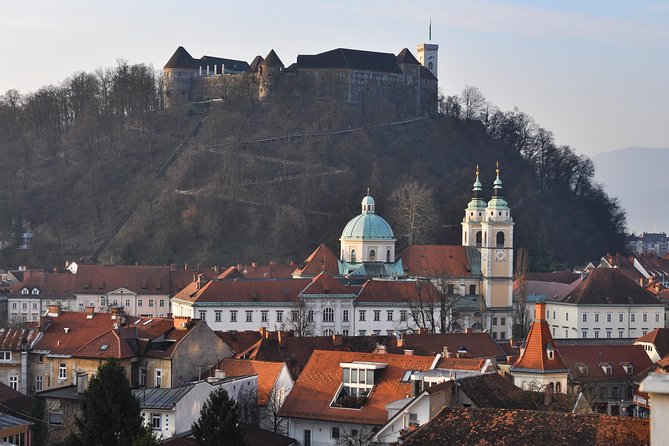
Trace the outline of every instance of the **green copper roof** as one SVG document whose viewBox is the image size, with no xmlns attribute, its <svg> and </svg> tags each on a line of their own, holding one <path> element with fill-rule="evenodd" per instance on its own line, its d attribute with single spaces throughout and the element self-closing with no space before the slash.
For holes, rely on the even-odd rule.
<svg viewBox="0 0 669 446">
<path fill-rule="evenodd" d="M 497 163 L 496 174 L 496 178 L 494 182 L 493 192 L 493 196 L 488 203 L 488 208 L 495 209 L 508 210 L 508 203 L 504 199 L 502 195 L 502 188 L 503 190 L 502 182 L 500 178 L 500 174 L 499 163 Z"/>
<path fill-rule="evenodd" d="M 395 240 L 394 234 L 389 224 L 381 217 L 375 214 L 375 201 L 369 194 L 361 200 L 362 213 L 349 221 L 342 232 L 341 239 L 387 240 Z"/>
</svg>

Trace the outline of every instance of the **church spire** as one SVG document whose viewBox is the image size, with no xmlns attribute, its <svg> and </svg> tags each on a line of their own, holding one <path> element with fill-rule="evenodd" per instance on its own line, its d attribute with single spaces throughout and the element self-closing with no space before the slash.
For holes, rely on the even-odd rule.
<svg viewBox="0 0 669 446">
<path fill-rule="evenodd" d="M 502 197 L 502 188 L 503 190 L 502 182 L 500 178 L 500 174 L 499 161 L 497 161 L 496 166 L 496 180 L 495 178 L 493 189 L 494 189 L 493 194 L 494 197 Z"/>
</svg>

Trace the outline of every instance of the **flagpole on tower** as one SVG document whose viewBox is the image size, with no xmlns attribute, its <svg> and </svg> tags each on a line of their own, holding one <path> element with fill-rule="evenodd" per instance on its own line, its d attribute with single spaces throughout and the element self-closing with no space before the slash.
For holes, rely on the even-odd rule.
<svg viewBox="0 0 669 446">
<path fill-rule="evenodd" d="M 431 41 L 431 18 L 430 16 L 429 25 L 429 41 Z"/>
</svg>

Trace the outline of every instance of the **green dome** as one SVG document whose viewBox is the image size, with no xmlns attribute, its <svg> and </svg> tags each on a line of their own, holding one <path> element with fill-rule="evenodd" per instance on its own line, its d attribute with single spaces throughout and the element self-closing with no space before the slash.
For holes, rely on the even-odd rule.
<svg viewBox="0 0 669 446">
<path fill-rule="evenodd" d="M 390 226 L 385 219 L 375 214 L 375 203 L 373 198 L 369 194 L 363 198 L 361 203 L 362 207 L 362 213 L 349 221 L 342 232 L 341 239 L 358 239 L 381 240 L 395 240 L 394 234 Z"/>
</svg>

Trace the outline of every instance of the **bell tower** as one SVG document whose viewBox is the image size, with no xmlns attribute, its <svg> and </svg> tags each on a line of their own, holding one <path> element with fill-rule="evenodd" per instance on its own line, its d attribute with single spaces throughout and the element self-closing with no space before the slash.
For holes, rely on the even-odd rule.
<svg viewBox="0 0 669 446">
<path fill-rule="evenodd" d="M 502 194 L 503 187 L 500 177 L 499 163 L 497 163 L 496 176 L 493 195 L 486 208 L 481 226 L 483 237 L 481 251 L 481 270 L 483 278 L 483 293 L 486 301 L 486 305 L 490 308 L 512 308 L 513 272 L 513 229 L 514 223 L 507 203 Z"/>
<path fill-rule="evenodd" d="M 434 77 L 438 79 L 438 51 L 439 45 L 431 43 L 431 21 L 430 19 L 429 32 L 429 43 L 422 43 L 417 46 L 417 57 L 420 64 L 427 68 L 434 76 Z"/>
<path fill-rule="evenodd" d="M 481 198 L 482 190 L 482 185 L 479 179 L 479 168 L 477 164 L 476 169 L 476 177 L 472 191 L 472 198 L 468 204 L 468 206 L 465 210 L 465 214 L 462 223 L 462 246 L 482 247 L 483 233 L 481 223 L 485 217 L 487 203 Z"/>
</svg>

